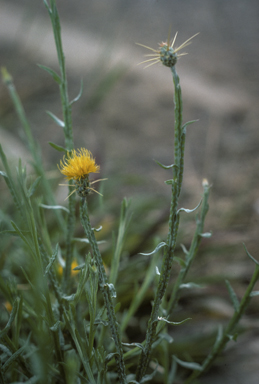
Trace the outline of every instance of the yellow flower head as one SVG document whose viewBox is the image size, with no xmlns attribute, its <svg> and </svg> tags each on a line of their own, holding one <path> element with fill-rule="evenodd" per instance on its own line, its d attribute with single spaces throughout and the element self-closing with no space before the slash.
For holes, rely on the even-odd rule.
<svg viewBox="0 0 259 384">
<path fill-rule="evenodd" d="M 185 41 L 185 42 L 175 49 L 174 46 L 178 32 L 177 31 L 172 42 L 171 44 L 170 41 L 170 37 L 168 37 L 168 41 L 167 42 L 163 42 L 159 44 L 160 48 L 157 50 L 146 46 L 141 44 L 137 44 L 152 51 L 154 53 L 145 56 L 149 56 L 153 57 L 140 63 L 141 64 L 151 62 L 145 68 L 158 63 L 161 61 L 163 65 L 164 65 L 171 68 L 172 67 L 176 64 L 178 57 L 188 54 L 186 53 L 178 53 L 180 50 L 191 44 L 190 40 L 194 38 L 198 33 L 193 36 Z"/>
<path fill-rule="evenodd" d="M 93 157 L 91 152 L 84 148 L 76 150 L 72 150 L 72 152 L 66 159 L 64 155 L 63 161 L 64 162 L 60 161 L 60 167 L 58 166 L 61 173 L 65 175 L 68 180 L 74 179 L 75 180 L 80 180 L 86 177 L 91 173 L 98 173 L 100 169 L 100 166 L 96 165 L 95 160 Z"/>
</svg>

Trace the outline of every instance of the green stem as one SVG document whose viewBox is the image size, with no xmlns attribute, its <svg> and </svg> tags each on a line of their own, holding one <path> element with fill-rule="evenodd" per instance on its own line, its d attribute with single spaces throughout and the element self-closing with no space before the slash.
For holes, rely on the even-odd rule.
<svg viewBox="0 0 259 384">
<path fill-rule="evenodd" d="M 168 305 L 167 311 L 168 315 L 172 313 L 174 309 L 178 302 L 179 296 L 179 291 L 180 287 L 183 283 L 197 253 L 202 237 L 204 226 L 205 218 L 209 208 L 208 202 L 209 194 L 210 187 L 206 181 L 203 184 L 204 191 L 200 217 L 197 217 L 196 222 L 196 230 L 189 250 L 185 262 L 185 266 L 181 270 L 174 285 L 173 291 L 170 298 Z"/>
<path fill-rule="evenodd" d="M 74 146 L 73 139 L 72 121 L 71 112 L 71 103 L 69 102 L 65 60 L 62 44 L 60 20 L 55 0 L 50 0 L 50 6 L 48 5 L 47 0 L 43 0 L 46 6 L 51 20 L 57 53 L 59 64 L 61 81 L 59 85 L 62 106 L 64 125 L 63 129 L 65 138 L 65 145 L 68 152 L 72 150 Z M 68 292 L 70 288 L 71 280 L 71 266 L 73 258 L 73 253 L 72 240 L 74 235 L 75 219 L 75 195 L 70 193 L 73 191 L 73 182 L 69 180 L 69 212 L 67 222 L 66 245 L 66 265 L 63 280 L 63 289 Z"/>
<path fill-rule="evenodd" d="M 120 382 L 122 384 L 126 384 L 125 364 L 124 363 L 123 353 L 118 326 L 116 318 L 114 306 L 112 300 L 111 285 L 113 284 L 108 284 L 108 281 L 103 264 L 102 259 L 97 243 L 93 230 L 91 227 L 90 221 L 88 213 L 88 208 L 86 198 L 82 198 L 80 209 L 80 218 L 86 234 L 89 240 L 92 250 L 94 258 L 98 271 L 99 286 L 102 293 L 107 313 L 108 319 L 109 324 L 112 336 L 114 341 L 117 354 L 115 356 Z"/>
<path fill-rule="evenodd" d="M 64 130 L 66 149 L 69 150 L 73 149 L 73 133 L 72 126 L 71 109 L 71 105 L 69 101 L 68 92 L 68 86 L 67 81 L 65 61 L 65 57 L 63 51 L 61 33 L 61 29 L 59 17 L 57 8 L 55 0 L 50 0 L 50 8 L 48 5 L 47 7 L 50 17 L 52 24 L 57 53 L 59 64 L 61 77 L 60 92 L 61 97 L 63 114 L 64 122 Z"/>
<path fill-rule="evenodd" d="M 181 89 L 179 81 L 179 77 L 174 66 L 171 69 L 173 75 L 174 87 L 175 117 L 174 140 L 174 163 L 173 180 L 171 180 L 172 188 L 172 195 L 169 220 L 169 230 L 167 238 L 167 245 L 164 252 L 161 272 L 157 290 L 155 296 L 151 314 L 148 324 L 146 335 L 144 350 L 142 352 L 136 375 L 136 380 L 140 381 L 145 374 L 150 360 L 151 355 L 152 345 L 155 339 L 158 321 L 159 309 L 167 287 L 171 271 L 179 223 L 179 215 L 177 212 L 178 201 L 180 193 L 184 162 L 184 143 L 181 141 L 185 139 L 185 135 L 182 135 L 182 106 Z"/>
</svg>

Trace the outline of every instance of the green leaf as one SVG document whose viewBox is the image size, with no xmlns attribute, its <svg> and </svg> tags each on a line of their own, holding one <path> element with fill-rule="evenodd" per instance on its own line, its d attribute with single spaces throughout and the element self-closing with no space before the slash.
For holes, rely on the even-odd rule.
<svg viewBox="0 0 259 384">
<path fill-rule="evenodd" d="M 50 11 L 50 10 L 47 0 L 43 0 L 44 3 L 48 11 Z"/>
<path fill-rule="evenodd" d="M 187 251 L 186 247 L 182 244 L 180 244 L 181 247 L 185 255 L 188 255 L 189 253 L 189 251 Z"/>
<path fill-rule="evenodd" d="M 175 256 L 174 258 L 174 262 L 175 260 L 182 268 L 186 268 L 187 264 L 186 265 L 186 261 L 179 257 Z"/>
<path fill-rule="evenodd" d="M 0 175 L 1 175 L 6 178 L 8 178 L 7 174 L 5 172 L 1 171 L 0 170 Z"/>
<path fill-rule="evenodd" d="M 173 359 L 181 366 L 185 368 L 193 370 L 202 371 L 203 369 L 201 365 L 197 363 L 193 362 L 189 362 L 183 361 L 179 359 L 175 356 L 173 356 Z"/>
<path fill-rule="evenodd" d="M 106 327 L 109 326 L 109 322 L 101 319 L 100 318 L 96 318 L 98 319 L 95 319 L 94 324 L 97 325 L 101 324 Z"/>
<path fill-rule="evenodd" d="M 85 268 L 86 264 L 87 263 L 84 263 L 79 265 L 76 267 L 72 269 L 75 271 L 79 271 Z"/>
<path fill-rule="evenodd" d="M 212 234 L 211 232 L 207 232 L 205 233 L 199 234 L 200 237 L 205 238 L 209 238 L 213 235 Z"/>
<path fill-rule="evenodd" d="M 28 192 L 28 197 L 30 198 L 35 192 L 37 188 L 38 187 L 41 180 L 41 176 L 39 176 L 33 183 L 29 189 Z"/>
<path fill-rule="evenodd" d="M 163 182 L 166 183 L 164 184 L 171 185 L 175 183 L 175 180 L 174 179 L 170 179 Z"/>
<path fill-rule="evenodd" d="M 249 253 L 244 243 L 243 244 L 243 245 L 245 249 L 247 255 L 255 264 L 259 266 L 259 262 Z"/>
<path fill-rule="evenodd" d="M 149 256 L 153 254 L 154 254 L 159 251 L 162 247 L 166 246 L 168 245 L 164 242 L 159 243 L 158 245 L 155 249 L 155 250 L 149 253 L 140 253 L 140 255 Z"/>
<path fill-rule="evenodd" d="M 60 152 L 68 153 L 67 152 L 67 150 L 63 147 L 56 144 L 52 142 L 49 142 L 49 145 L 53 148 Z"/>
<path fill-rule="evenodd" d="M 8 234 L 16 236 L 21 236 L 16 232 L 18 231 L 12 230 L 3 230 L 5 231 L 1 231 L 0 234 Z M 32 232 L 28 231 L 23 231 L 25 230 L 21 231 L 23 234 L 29 234 Z"/>
<path fill-rule="evenodd" d="M 46 276 L 48 273 L 50 269 L 55 261 L 58 254 L 59 247 L 59 243 L 58 245 L 57 243 L 56 248 L 50 260 L 50 261 L 45 270 L 44 276 Z"/>
<path fill-rule="evenodd" d="M 61 120 L 55 115 L 51 112 L 49 111 L 45 112 L 55 121 L 57 125 L 63 128 L 65 127 L 65 123 Z"/>
<path fill-rule="evenodd" d="M 173 362 L 172 360 L 172 366 L 168 376 L 168 384 L 172 384 L 175 383 L 175 380 L 177 368 L 177 364 L 175 360 L 173 359 L 172 358 Z"/>
<path fill-rule="evenodd" d="M 176 164 L 172 164 L 168 166 L 165 165 L 156 160 L 154 160 L 158 165 L 164 169 L 169 169 L 174 168 L 178 169 L 178 166 Z"/>
<path fill-rule="evenodd" d="M 13 362 L 26 350 L 30 340 L 31 334 L 32 333 L 30 333 L 24 345 L 14 353 L 12 355 L 5 363 L 0 370 L 4 373 L 5 373 Z"/>
<path fill-rule="evenodd" d="M 190 209 L 180 208 L 177 212 L 178 215 L 181 211 L 183 211 L 187 213 L 191 213 L 198 209 L 200 206 L 202 202 L 202 198 L 201 200 L 197 206 L 193 209 Z"/>
<path fill-rule="evenodd" d="M 153 379 L 156 374 L 158 366 L 158 362 L 154 370 L 154 372 L 148 375 L 146 375 L 141 379 L 140 384 L 147 382 L 149 382 Z"/>
<path fill-rule="evenodd" d="M 231 285 L 228 280 L 225 280 L 230 297 L 236 313 L 237 312 L 238 312 L 240 305 L 237 297 Z"/>
<path fill-rule="evenodd" d="M 180 325 L 184 323 L 189 320 L 191 320 L 191 318 L 187 318 L 179 322 L 174 322 L 170 321 L 165 318 L 161 317 L 158 317 L 158 321 L 163 321 L 171 325 L 178 326 L 176 325 Z"/>
<path fill-rule="evenodd" d="M 237 339 L 237 337 L 240 335 L 237 333 L 233 334 L 234 335 L 230 334 L 227 334 L 227 338 L 228 337 L 230 341 L 235 341 L 236 343 Z"/>
<path fill-rule="evenodd" d="M 143 352 L 144 350 L 144 346 L 142 344 L 138 343 L 127 343 L 121 342 L 122 345 L 125 346 L 132 348 L 133 347 L 135 348 L 136 347 L 140 348 Z"/>
<path fill-rule="evenodd" d="M 189 289 L 197 288 L 201 289 L 199 288 L 204 288 L 204 287 L 198 284 L 190 282 L 191 283 L 185 283 L 180 285 L 179 288 L 182 289 L 186 288 Z"/>
<path fill-rule="evenodd" d="M 70 106 L 81 98 L 83 90 L 83 80 L 81 80 L 80 89 L 79 94 L 70 102 Z"/>
<path fill-rule="evenodd" d="M 93 228 L 91 229 L 95 232 L 100 232 L 102 230 L 102 226 L 98 227 L 100 228 Z"/>
<path fill-rule="evenodd" d="M 115 305 L 114 310 L 116 314 L 118 311 L 119 311 L 121 307 L 121 303 L 119 302 Z"/>
<path fill-rule="evenodd" d="M 62 83 L 62 79 L 60 77 L 55 71 L 48 67 L 40 64 L 38 64 L 39 67 L 47 72 L 53 77 L 54 81 L 56 81 L 60 86 Z"/>
<path fill-rule="evenodd" d="M 66 207 L 58 205 L 56 205 L 52 206 L 43 204 L 39 204 L 39 206 L 45 209 L 57 210 L 58 209 L 66 211 L 68 214 L 69 212 L 69 211 Z"/>
<path fill-rule="evenodd" d="M 253 291 L 250 293 L 250 297 L 252 297 L 259 296 L 259 291 Z"/>
<path fill-rule="evenodd" d="M 11 223 L 17 233 L 24 242 L 31 250 L 33 253 L 33 249 L 32 249 L 30 244 L 26 238 L 23 233 L 13 221 L 11 221 Z"/>
<path fill-rule="evenodd" d="M 63 294 L 62 299 L 69 302 L 74 301 L 75 297 L 75 294 L 70 294 L 72 295 L 64 295 Z"/>
<path fill-rule="evenodd" d="M 193 120 L 191 121 L 190 121 L 186 123 L 182 126 L 182 130 L 183 132 L 186 128 L 188 126 L 194 123 L 200 121 L 198 120 Z"/>
<path fill-rule="evenodd" d="M 158 336 L 160 338 L 163 340 L 166 340 L 169 344 L 173 343 L 174 340 L 173 337 L 172 338 L 169 334 L 165 333 L 159 333 Z"/>
<path fill-rule="evenodd" d="M 53 332 L 55 332 L 59 330 L 61 324 L 65 324 L 61 322 L 63 321 L 58 320 L 51 328 L 50 326 L 50 330 Z"/>
<path fill-rule="evenodd" d="M 113 353 L 109 353 L 105 358 L 105 364 L 106 364 L 113 359 L 116 355 L 119 356 L 119 353 L 115 352 Z"/>
</svg>

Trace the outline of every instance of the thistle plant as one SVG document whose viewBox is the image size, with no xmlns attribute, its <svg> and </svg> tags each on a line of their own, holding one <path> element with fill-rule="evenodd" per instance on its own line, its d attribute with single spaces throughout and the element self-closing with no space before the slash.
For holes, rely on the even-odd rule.
<svg viewBox="0 0 259 384">
<path fill-rule="evenodd" d="M 68 207 L 57 205 L 55 195 L 43 168 L 38 144 L 34 139 L 26 116 L 10 75 L 6 69 L 2 70 L 3 80 L 7 87 L 27 137 L 28 147 L 33 159 L 34 175 L 27 177 L 26 167 L 20 159 L 15 175 L 0 144 L 0 155 L 4 169 L 0 172 L 11 194 L 15 208 L 13 220 L 8 221 L 9 212 L 5 214 L 1 213 L 2 225 L 1 237 L 15 236 L 15 240 L 8 248 L 8 257 L 1 260 L 0 297 L 4 303 L 5 311 L 1 316 L 0 347 L 0 383 L 59 383 L 124 384 L 159 383 L 172 384 L 180 381 L 186 384 L 194 383 L 198 377 L 208 370 L 229 340 L 236 339 L 237 325 L 251 298 L 259 293 L 253 290 L 259 275 L 259 262 L 245 249 L 246 254 L 255 264 L 255 271 L 243 297 L 240 302 L 230 284 L 226 281 L 227 288 L 234 308 L 234 314 L 225 328 L 220 327 L 214 344 L 204 362 L 183 361 L 170 346 L 172 329 L 176 326 L 182 327 L 189 317 L 174 322 L 174 314 L 183 289 L 195 286 L 188 278 L 188 273 L 198 253 L 200 243 L 204 237 L 209 238 L 211 234 L 204 231 L 205 219 L 209 208 L 208 201 L 211 186 L 205 178 L 202 183 L 203 191 L 201 200 L 194 209 L 178 208 L 183 179 L 185 143 L 187 127 L 195 121 L 182 123 L 182 100 L 180 80 L 176 70 L 178 59 L 185 54 L 180 51 L 191 43 L 196 34 L 175 49 L 177 33 L 172 42 L 161 43 L 158 50 L 144 46 L 152 52 L 144 62 L 149 66 L 160 62 L 171 71 L 174 85 L 174 134 L 173 165 L 164 165 L 157 161 L 158 166 L 171 172 L 171 178 L 165 182 L 171 190 L 171 198 L 167 238 L 156 245 L 151 253 L 143 253 L 129 261 L 123 254 L 130 225 L 134 228 L 134 216 L 130 223 L 129 203 L 126 199 L 122 201 L 117 240 L 113 235 L 112 246 L 107 246 L 108 259 L 100 247 L 102 229 L 92 227 L 94 211 L 89 196 L 100 194 L 95 184 L 107 179 L 94 179 L 95 175 L 101 170 L 91 152 L 86 148 L 74 149 L 71 110 L 72 104 L 80 98 L 82 90 L 74 101 L 69 101 L 64 52 L 62 46 L 60 22 L 55 0 L 44 0 L 52 25 L 59 65 L 59 73 L 43 65 L 39 66 L 50 74 L 59 87 L 63 114 L 63 121 L 52 112 L 47 113 L 64 130 L 64 146 L 50 142 L 51 147 L 64 155 L 57 167 L 68 182 Z M 196 227 L 189 249 L 182 245 L 183 257 L 176 249 L 180 215 L 196 211 Z M 137 341 L 128 331 L 134 318 L 143 323 L 138 313 L 145 299 L 150 297 L 150 286 L 154 289 L 151 311 L 145 334 L 141 333 L 142 341 Z M 141 286 L 136 285 L 128 303 L 124 298 L 122 274 L 135 282 L 135 276 L 141 276 Z M 175 281 L 171 280 L 171 270 L 177 263 L 181 267 Z M 84 232 L 84 236 L 76 237 L 76 220 Z M 79 214 L 76 213 L 77 198 L 80 200 Z M 142 260 L 150 256 L 149 266 Z M 177 368 L 185 371 L 178 375 Z M 54 221 L 55 232 L 50 228 Z M 52 215 L 49 220 L 47 210 Z M 151 243 L 157 241 L 152 236 Z"/>
</svg>

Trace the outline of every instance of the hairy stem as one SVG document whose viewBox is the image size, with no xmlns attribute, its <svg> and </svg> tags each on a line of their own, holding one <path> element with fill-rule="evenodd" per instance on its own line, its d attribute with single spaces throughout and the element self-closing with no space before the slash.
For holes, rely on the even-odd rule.
<svg viewBox="0 0 259 384">
<path fill-rule="evenodd" d="M 112 301 L 112 293 L 113 285 L 108 283 L 108 281 L 103 264 L 102 259 L 97 243 L 93 230 L 91 227 L 90 221 L 88 213 L 88 208 L 86 198 L 82 198 L 80 209 L 80 218 L 86 234 L 89 240 L 92 250 L 95 262 L 97 266 L 98 272 L 99 286 L 103 296 L 104 302 L 106 308 L 108 319 L 109 324 L 112 336 L 114 341 L 117 354 L 115 355 L 120 383 L 126 384 L 125 364 L 124 363 L 123 353 L 118 326 L 115 313 L 114 305 Z"/>
<path fill-rule="evenodd" d="M 175 117 L 174 140 L 174 164 L 173 179 L 171 180 L 172 188 L 172 195 L 169 219 L 169 230 L 165 249 L 163 259 L 162 267 L 159 281 L 150 318 L 148 324 L 146 335 L 144 350 L 142 352 L 137 370 L 136 379 L 138 382 L 142 379 L 146 372 L 151 356 L 152 345 L 155 339 L 158 321 L 159 309 L 167 287 L 171 271 L 179 223 L 179 215 L 177 212 L 178 201 L 181 189 L 184 161 L 184 145 L 185 135 L 182 134 L 182 106 L 181 89 L 178 76 L 174 65 L 171 69 L 173 75 L 174 87 Z"/>
</svg>

